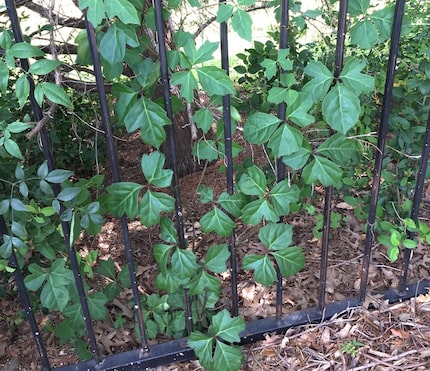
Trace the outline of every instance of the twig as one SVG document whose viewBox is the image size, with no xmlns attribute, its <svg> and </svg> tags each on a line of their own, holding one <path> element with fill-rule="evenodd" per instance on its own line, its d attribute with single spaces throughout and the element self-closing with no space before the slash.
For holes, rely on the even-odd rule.
<svg viewBox="0 0 430 371">
<path fill-rule="evenodd" d="M 40 131 L 53 117 L 58 108 L 58 105 L 54 103 L 49 108 L 43 116 L 42 119 L 36 122 L 30 123 L 35 125 L 31 131 L 26 134 L 26 137 L 28 140 L 32 138 L 37 135 Z"/>
</svg>

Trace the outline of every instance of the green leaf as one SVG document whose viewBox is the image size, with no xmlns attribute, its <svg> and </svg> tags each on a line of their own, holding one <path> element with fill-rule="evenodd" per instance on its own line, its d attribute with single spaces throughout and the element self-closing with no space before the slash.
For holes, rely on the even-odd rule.
<svg viewBox="0 0 430 371">
<path fill-rule="evenodd" d="M 32 125 L 17 121 L 16 121 L 9 124 L 8 123 L 7 130 L 11 133 L 19 133 L 24 131 L 34 126 Z"/>
<path fill-rule="evenodd" d="M 106 11 L 110 19 L 116 16 L 120 19 L 122 23 L 127 24 L 133 24 L 140 25 L 141 23 L 138 13 L 135 7 L 133 6 L 131 1 L 127 0 L 109 0 L 104 2 Z"/>
<path fill-rule="evenodd" d="M 345 137 L 342 133 L 336 133 L 327 139 L 318 147 L 317 151 L 319 154 L 323 154 L 338 165 L 346 165 L 350 161 L 356 158 L 359 152 L 359 148 L 356 140 Z"/>
<path fill-rule="evenodd" d="M 157 187 L 164 188 L 170 186 L 173 174 L 173 171 L 169 169 L 164 169 L 165 159 L 165 155 L 157 151 L 152 151 L 149 155 L 145 154 L 142 156 L 141 163 L 142 170 L 145 177 L 147 181 Z"/>
<path fill-rule="evenodd" d="M 207 203 L 212 202 L 214 198 L 213 193 L 213 189 L 204 185 L 205 184 L 200 184 L 197 191 L 200 196 L 200 202 L 204 204 Z"/>
<path fill-rule="evenodd" d="M 302 90 L 302 91 L 310 94 L 315 102 L 322 100 L 327 93 L 333 80 L 333 76 L 331 72 L 321 62 L 312 60 L 308 64 L 305 68 L 304 71 L 306 74 L 313 77 L 313 79 L 306 83 Z"/>
<path fill-rule="evenodd" d="M 246 140 L 253 144 L 262 144 L 268 141 L 271 136 L 277 128 L 279 123 L 282 122 L 278 118 L 270 114 L 259 112 L 250 115 L 244 125 L 244 135 Z"/>
<path fill-rule="evenodd" d="M 25 285 L 29 290 L 33 291 L 37 291 L 42 285 L 48 275 L 40 266 L 34 263 L 32 263 L 28 266 L 28 270 L 32 273 L 25 277 L 24 281 Z"/>
<path fill-rule="evenodd" d="M 216 21 L 220 23 L 225 22 L 232 16 L 234 10 L 234 6 L 232 4 L 220 3 L 219 7 L 217 11 Z"/>
<path fill-rule="evenodd" d="M 292 226 L 287 224 L 279 223 L 269 223 L 261 228 L 258 234 L 260 241 L 270 250 L 279 250 L 289 246 L 292 242 Z"/>
<path fill-rule="evenodd" d="M 65 188 L 57 195 L 57 199 L 61 201 L 67 202 L 72 200 L 76 198 L 78 194 L 82 191 L 82 188 L 80 187 L 67 187 L 69 188 Z"/>
<path fill-rule="evenodd" d="M 230 253 L 226 244 L 221 244 L 217 245 L 213 245 L 206 254 L 205 259 L 205 267 L 210 271 L 214 273 L 221 273 L 227 271 L 226 260 L 230 258 Z"/>
<path fill-rule="evenodd" d="M 221 284 L 220 280 L 211 275 L 207 272 L 205 270 L 201 270 L 198 274 L 193 274 L 191 281 L 189 283 L 189 291 L 190 295 L 203 295 L 201 294 L 207 295 L 208 291 L 214 293 L 219 296 L 221 289 Z"/>
<path fill-rule="evenodd" d="M 288 215 L 290 210 L 289 206 L 291 202 L 295 202 L 299 200 L 300 190 L 296 185 L 290 186 L 288 179 L 286 179 L 279 182 L 274 186 L 270 192 L 271 201 L 277 210 L 280 215 Z"/>
<path fill-rule="evenodd" d="M 200 267 L 196 260 L 196 255 L 192 251 L 185 249 L 176 248 L 172 255 L 171 263 L 172 265 L 171 269 L 172 273 L 176 275 L 180 278 L 184 278 L 188 279 L 192 278 Z"/>
<path fill-rule="evenodd" d="M 55 84 L 47 82 L 43 82 L 39 84 L 42 89 L 43 93 L 51 102 L 59 104 L 69 108 L 73 108 L 73 105 L 68 96 L 63 89 L 59 86 Z"/>
<path fill-rule="evenodd" d="M 267 58 L 260 62 L 261 67 L 263 67 L 265 76 L 269 79 L 273 78 L 277 74 L 278 70 L 278 66 L 276 61 L 269 58 Z"/>
<path fill-rule="evenodd" d="M 13 219 L 11 226 L 11 230 L 13 234 L 23 240 L 27 239 L 27 232 L 25 228 L 25 226 L 22 222 L 18 222 L 14 220 Z"/>
<path fill-rule="evenodd" d="M 11 198 L 10 201 L 10 205 L 13 210 L 17 211 L 28 212 L 28 210 L 24 203 L 20 200 L 16 198 Z"/>
<path fill-rule="evenodd" d="M 214 122 L 214 119 L 211 112 L 209 108 L 204 108 L 197 110 L 193 116 L 193 120 L 196 124 L 198 128 L 202 129 L 204 133 L 207 133 L 211 128 Z"/>
<path fill-rule="evenodd" d="M 259 199 L 251 202 L 247 204 L 243 207 L 242 212 L 243 216 L 242 216 L 244 224 L 258 225 L 264 218 L 268 222 L 275 222 L 279 220 L 279 215 L 269 201 L 263 198 L 264 199 Z"/>
<path fill-rule="evenodd" d="M 262 256 L 250 254 L 245 256 L 243 260 L 243 265 L 244 269 L 254 270 L 254 277 L 255 281 L 262 284 L 267 287 L 276 281 L 276 272 L 271 261 L 269 256 L 266 254 Z"/>
<path fill-rule="evenodd" d="M 220 208 L 214 207 L 211 211 L 207 213 L 201 218 L 200 222 L 203 232 L 208 233 L 214 231 L 220 236 L 225 237 L 230 236 L 232 232 L 236 225 Z"/>
<path fill-rule="evenodd" d="M 9 210 L 10 206 L 10 201 L 9 199 L 5 199 L 0 202 L 0 215 L 3 215 Z"/>
<path fill-rule="evenodd" d="M 176 243 L 178 238 L 177 235 L 177 231 L 174 223 L 170 218 L 166 216 L 162 216 L 160 219 L 161 235 L 162 240 L 169 243 Z"/>
<path fill-rule="evenodd" d="M 234 31 L 242 38 L 248 41 L 252 41 L 252 19 L 250 15 L 245 11 L 239 8 L 234 12 L 232 19 L 232 23 L 231 24 Z"/>
<path fill-rule="evenodd" d="M 402 242 L 402 244 L 405 248 L 410 249 L 414 249 L 416 248 L 418 244 L 417 241 L 409 239 L 404 239 Z"/>
<path fill-rule="evenodd" d="M 192 153 L 193 155 L 198 157 L 199 160 L 206 160 L 210 162 L 215 160 L 218 159 L 219 155 L 219 151 L 218 151 L 216 142 L 213 140 L 207 140 L 204 138 L 195 143 L 192 149 Z"/>
<path fill-rule="evenodd" d="M 278 265 L 280 271 L 283 277 L 289 277 L 294 275 L 298 273 L 304 267 L 305 263 L 305 258 L 302 251 L 300 247 L 289 247 L 284 249 L 273 252 L 272 253 Z"/>
<path fill-rule="evenodd" d="M 16 58 L 25 58 L 42 57 L 46 54 L 37 47 L 30 44 L 26 42 L 20 42 L 11 46 L 11 47 L 8 52 L 8 54 L 9 54 Z"/>
<path fill-rule="evenodd" d="M 341 84 L 337 83 L 330 91 L 323 100 L 322 107 L 322 111 L 324 119 L 333 130 L 339 131 L 345 134 L 357 123 L 361 111 L 360 106 L 360 102 L 357 96 L 350 90 Z"/>
<path fill-rule="evenodd" d="M 385 6 L 384 8 L 374 11 L 370 16 L 370 18 L 374 23 L 379 32 L 384 40 L 390 39 L 391 35 L 392 24 L 394 12 L 395 5 L 392 6 Z"/>
<path fill-rule="evenodd" d="M 0 92 L 1 90 L 4 94 L 7 90 L 8 86 L 9 74 L 9 70 L 7 66 L 4 62 L 0 60 Z"/>
<path fill-rule="evenodd" d="M 103 0 L 79 0 L 79 6 L 81 10 L 85 10 L 87 7 L 87 15 L 88 19 L 92 24 L 95 27 L 97 27 L 105 17 L 106 10 L 105 9 L 105 1 Z"/>
<path fill-rule="evenodd" d="M 147 190 L 139 204 L 139 216 L 141 221 L 145 226 L 149 227 L 159 223 L 162 212 L 172 212 L 174 208 L 175 201 L 173 197 L 164 193 Z"/>
<path fill-rule="evenodd" d="M 260 168 L 255 165 L 252 165 L 246 169 L 246 171 L 240 178 L 238 184 L 239 188 L 244 194 L 249 195 L 253 195 L 260 196 L 265 194 L 267 185 L 266 178 L 264 172 Z"/>
<path fill-rule="evenodd" d="M 58 259 L 53 262 L 49 270 L 45 284 L 40 295 L 41 304 L 45 307 L 49 309 L 62 311 L 66 306 L 70 299 L 68 288 L 69 285 L 73 283 L 73 274 L 71 270 L 65 267 L 65 261 L 62 259 Z"/>
<path fill-rule="evenodd" d="M 315 118 L 307 112 L 313 107 L 313 101 L 311 96 L 306 93 L 300 92 L 298 97 L 293 104 L 287 107 L 286 114 L 287 118 L 299 126 L 303 127 L 315 122 Z"/>
<path fill-rule="evenodd" d="M 396 246 L 391 246 L 387 247 L 387 255 L 391 263 L 397 261 L 400 251 L 398 247 Z"/>
<path fill-rule="evenodd" d="M 19 147 L 17 143 L 11 139 L 9 138 L 8 138 L 4 140 L 4 147 L 7 152 L 12 156 L 22 160 L 24 159 L 21 152 Z"/>
<path fill-rule="evenodd" d="M 292 154 L 298 151 L 302 148 L 302 144 L 304 139 L 303 136 L 299 130 L 288 124 L 282 124 L 275 132 L 269 141 L 268 146 L 273 152 L 273 155 L 278 158 L 279 158 L 285 155 L 287 156 Z"/>
<path fill-rule="evenodd" d="M 18 99 L 20 109 L 22 109 L 24 105 L 28 98 L 30 90 L 30 85 L 26 75 L 21 75 L 16 81 L 15 88 L 15 92 L 16 96 Z"/>
<path fill-rule="evenodd" d="M 173 248 L 173 246 L 164 244 L 156 244 L 158 245 L 153 246 L 153 254 L 155 259 L 157 263 L 157 266 L 161 273 L 165 274 L 167 271 L 167 265 L 169 261 L 170 254 Z"/>
<path fill-rule="evenodd" d="M 68 179 L 72 176 L 73 172 L 74 171 L 57 169 L 48 173 L 48 174 L 45 179 L 47 181 L 52 183 L 56 183 L 60 184 Z"/>
<path fill-rule="evenodd" d="M 201 47 L 197 50 L 194 42 L 189 42 L 185 44 L 184 49 L 186 56 L 190 59 L 190 63 L 193 65 L 200 64 L 209 61 L 213 59 L 213 53 L 218 49 L 219 43 L 217 42 L 210 42 L 207 40 L 200 46 Z"/>
<path fill-rule="evenodd" d="M 372 49 L 378 41 L 378 33 L 377 29 L 372 21 L 368 20 L 363 20 L 357 23 L 350 29 L 351 41 L 354 45 L 355 44 L 364 49 Z"/>
<path fill-rule="evenodd" d="M 171 79 L 171 84 L 176 86 L 180 85 L 181 87 L 180 91 L 183 98 L 189 103 L 193 102 L 194 96 L 194 92 L 198 87 L 197 81 L 192 71 L 190 70 L 186 70 L 173 73 Z"/>
<path fill-rule="evenodd" d="M 128 132 L 132 132 L 140 128 L 142 140 L 147 144 L 154 146 L 155 148 L 159 148 L 161 144 L 165 141 L 166 135 L 163 126 L 171 124 L 170 120 L 169 120 L 165 111 L 157 104 L 144 97 L 142 97 L 134 103 L 124 120 Z"/>
<path fill-rule="evenodd" d="M 109 212 L 118 217 L 125 215 L 131 218 L 133 218 L 137 215 L 139 207 L 138 199 L 140 191 L 143 187 L 139 184 L 131 182 L 118 182 L 120 183 L 115 183 L 107 187 L 107 191 L 106 204 Z"/>
<path fill-rule="evenodd" d="M 106 62 L 113 66 L 121 62 L 124 58 L 126 50 L 126 39 L 124 33 L 119 30 L 115 23 L 109 27 L 107 31 L 103 36 L 100 42 L 99 49 L 101 55 Z"/>
<path fill-rule="evenodd" d="M 107 316 L 107 311 L 106 304 L 108 301 L 106 295 L 101 292 L 96 292 L 95 294 L 89 295 L 87 300 L 88 302 L 90 312 L 92 320 L 105 320 Z"/>
<path fill-rule="evenodd" d="M 243 318 L 239 317 L 231 317 L 230 313 L 225 309 L 224 309 L 212 317 L 211 325 L 209 331 L 210 332 L 215 334 L 215 336 L 227 342 L 233 343 L 234 342 L 240 342 L 240 333 L 245 330 L 246 324 Z"/>
<path fill-rule="evenodd" d="M 115 273 L 115 265 L 113 260 L 110 256 L 107 260 L 102 260 L 102 259 L 98 261 L 99 266 L 96 270 L 97 273 L 101 275 L 105 276 L 111 279 L 115 279 L 116 274 Z"/>
<path fill-rule="evenodd" d="M 218 202 L 222 207 L 225 210 L 234 217 L 240 217 L 242 207 L 247 203 L 248 199 L 245 195 L 239 192 L 231 195 L 230 196 L 227 192 L 223 192 L 218 199 Z"/>
<path fill-rule="evenodd" d="M 38 75 L 45 75 L 51 72 L 56 69 L 56 68 L 62 64 L 63 63 L 57 60 L 41 59 L 36 61 L 29 67 L 29 72 Z"/>
<path fill-rule="evenodd" d="M 229 94 L 234 94 L 235 90 L 233 84 L 231 80 L 224 70 L 214 66 L 205 66 L 196 68 L 200 83 L 203 89 L 210 95 L 218 95 L 223 96 Z"/>
<path fill-rule="evenodd" d="M 214 370 L 235 371 L 239 370 L 241 366 L 244 361 L 244 356 L 240 348 L 236 346 L 231 346 L 220 341 L 216 339 L 216 344 L 214 356 Z"/>
<path fill-rule="evenodd" d="M 268 95 L 267 100 L 272 103 L 279 104 L 284 101 L 287 105 L 290 105 L 294 103 L 298 97 L 299 96 L 298 92 L 292 89 L 288 88 L 276 87 L 272 87 L 269 91 Z"/>
<path fill-rule="evenodd" d="M 336 164 L 329 160 L 323 157 L 319 156 L 314 156 L 314 158 L 303 170 L 302 174 L 303 178 L 307 184 L 315 183 L 318 179 L 325 187 L 333 185 L 337 185 L 341 180 L 342 176 L 342 171 Z"/>
<path fill-rule="evenodd" d="M 347 61 L 347 62 L 344 66 L 340 75 L 340 78 L 342 82 L 350 91 L 357 92 L 357 94 L 367 93 L 371 93 L 374 88 L 374 77 L 361 73 L 362 69 L 366 66 L 365 62 L 354 58 Z"/>
<path fill-rule="evenodd" d="M 353 16 L 359 16 L 357 15 L 365 14 L 370 5 L 370 0 L 350 0 L 348 4 L 348 13 Z"/>
<path fill-rule="evenodd" d="M 199 360 L 204 367 L 209 369 L 213 363 L 213 355 L 212 351 L 214 343 L 214 339 L 211 337 L 198 331 L 193 331 L 188 338 L 188 346 L 193 349 Z"/>
<path fill-rule="evenodd" d="M 278 54 L 277 61 L 281 67 L 284 71 L 292 70 L 293 69 L 293 65 L 292 61 L 288 59 L 290 52 L 289 48 L 285 49 L 279 49 Z M 295 79 L 293 74 L 282 74 L 289 79 L 291 78 L 291 82 L 295 82 Z M 288 84 L 284 86 L 290 86 L 290 84 Z"/>
</svg>

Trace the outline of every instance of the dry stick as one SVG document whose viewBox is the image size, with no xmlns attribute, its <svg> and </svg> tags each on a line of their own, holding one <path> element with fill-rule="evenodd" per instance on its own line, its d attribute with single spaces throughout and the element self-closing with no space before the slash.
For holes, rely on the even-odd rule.
<svg viewBox="0 0 430 371">
<path fill-rule="evenodd" d="M 360 354 L 363 356 L 373 360 L 374 362 L 366 365 L 357 367 L 350 370 L 351 371 L 357 371 L 365 369 L 383 364 L 389 367 L 394 367 L 398 369 L 412 368 L 406 365 L 402 366 L 401 367 L 386 363 L 387 362 L 401 360 L 399 359 L 404 358 L 407 356 L 415 354 L 420 352 L 417 350 L 412 350 L 387 358 L 383 360 L 385 361 L 379 360 L 367 354 Z M 417 365 L 411 365 L 414 367 Z"/>
</svg>

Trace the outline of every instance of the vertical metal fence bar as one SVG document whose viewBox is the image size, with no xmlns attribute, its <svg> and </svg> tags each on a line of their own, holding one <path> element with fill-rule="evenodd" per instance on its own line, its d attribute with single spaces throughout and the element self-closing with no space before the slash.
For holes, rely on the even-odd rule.
<svg viewBox="0 0 430 371">
<path fill-rule="evenodd" d="M 81 306 L 84 320 L 90 344 L 90 349 L 94 360 L 99 364 L 100 358 L 98 350 L 87 301 L 85 292 L 74 248 L 70 243 L 70 227 L 69 223 L 62 221 L 61 224 L 63 232 L 65 245 L 67 250 L 72 269 Z M 22 42 L 23 39 L 15 4 L 13 0 L 6 0 L 6 5 L 9 18 L 11 22 L 14 37 L 16 42 Z M 50 142 L 45 126 L 40 132 L 40 137 L 42 145 L 42 149 L 50 171 L 55 169 L 55 163 L 52 155 Z M 29 74 L 28 78 L 30 85 L 30 92 L 29 97 L 35 118 L 38 122 L 42 117 L 41 109 L 37 103 L 34 94 L 34 82 Z M 21 59 L 21 65 L 27 73 L 29 69 L 29 64 L 27 59 Z M 58 184 L 51 184 L 55 196 L 59 194 L 60 188 Z M 60 213 L 64 207 L 61 205 Z"/>
<path fill-rule="evenodd" d="M 22 304 L 25 313 L 30 326 L 36 348 L 41 359 L 42 369 L 47 371 L 52 369 L 51 368 L 45 346 L 38 327 L 31 304 L 24 282 L 24 278 L 19 267 L 15 252 L 12 249 L 12 254 L 9 259 L 9 266 L 14 268 L 13 276 L 14 276 L 18 291 Z M 3 243 L 1 236 L 8 234 L 7 227 L 3 215 L 0 215 L 0 243 Z"/>
<path fill-rule="evenodd" d="M 102 75 L 100 59 L 98 53 L 95 31 L 92 25 L 88 20 L 86 10 L 83 10 L 89 44 L 90 52 L 92 59 L 101 112 L 101 120 L 104 126 L 107 149 L 107 153 L 112 169 L 112 176 L 115 183 L 120 181 L 120 174 L 111 124 L 103 77 Z M 126 257 L 129 272 L 134 303 L 134 311 L 137 319 L 139 331 L 141 338 L 141 342 L 142 350 L 147 351 L 148 345 L 143 316 L 142 307 L 138 290 L 136 273 L 130 237 L 128 227 L 127 218 L 124 214 L 120 219 Z"/>
<path fill-rule="evenodd" d="M 320 273 L 319 282 L 319 286 L 317 306 L 317 311 L 323 311 L 325 304 L 326 287 L 328 264 L 329 238 L 331 215 L 332 200 L 333 194 L 333 186 L 330 186 L 325 189 L 323 217 L 323 224 L 321 248 Z M 337 39 L 335 54 L 334 79 L 337 80 L 339 77 L 343 66 L 344 48 L 347 25 L 347 18 L 348 0 L 341 0 L 339 4 Z M 329 135 L 333 135 L 333 130 L 330 128 Z"/>
<path fill-rule="evenodd" d="M 179 246 L 182 248 L 186 248 L 184 233 L 184 227 L 182 211 L 179 177 L 177 168 L 176 149 L 174 130 L 174 119 L 171 101 L 169 75 L 168 68 L 167 54 L 165 40 L 164 22 L 163 20 L 161 0 L 153 0 L 158 44 L 158 51 L 160 63 L 160 70 L 164 103 L 165 109 L 168 117 L 172 124 L 166 127 L 166 132 L 169 151 L 173 173 L 173 189 L 175 201 L 175 207 L 176 227 L 178 235 Z"/>
<path fill-rule="evenodd" d="M 395 6 L 388 63 L 387 68 L 387 75 L 384 90 L 383 104 L 378 132 L 377 149 L 375 155 L 375 162 L 373 176 L 373 180 L 367 225 L 365 245 L 363 254 L 363 258 L 359 296 L 359 301 L 363 303 L 366 293 L 372 246 L 374 239 L 374 224 L 376 220 L 376 212 L 381 178 L 382 166 L 385 150 L 385 143 L 388 130 L 388 125 L 392 96 L 398 50 L 399 50 L 401 30 L 405 4 L 405 0 L 397 0 Z"/>
<path fill-rule="evenodd" d="M 226 167 L 226 181 L 227 191 L 230 196 L 234 193 L 233 166 L 232 143 L 231 116 L 231 98 L 229 94 L 223 96 L 222 100 L 223 104 L 224 138 L 225 157 Z M 231 310 L 233 316 L 238 316 L 238 302 L 237 281 L 238 279 L 236 250 L 235 245 L 235 231 L 234 229 L 228 240 L 228 244 L 230 253 L 231 292 L 232 307 Z M 229 64 L 228 41 L 228 29 L 226 21 L 220 24 L 220 37 L 221 59 L 221 66 L 228 76 L 229 74 Z M 219 4 L 225 4 L 226 0 L 220 0 Z"/>
<path fill-rule="evenodd" d="M 289 0 L 281 0 L 281 11 L 280 34 L 279 50 L 288 48 L 288 37 L 289 15 Z M 280 320 L 282 316 L 283 294 L 282 290 L 283 282 L 283 278 L 279 268 L 275 262 L 275 269 L 277 277 L 276 286 L 276 316 L 277 320 Z M 285 177 L 285 165 L 282 160 L 282 158 L 278 158 L 276 161 L 276 181 L 278 182 L 282 181 Z M 285 102 L 281 102 L 278 106 L 277 114 L 279 119 L 285 124 L 286 116 L 286 109 L 287 107 Z M 280 72 L 280 76 L 286 72 L 281 68 Z"/>
<path fill-rule="evenodd" d="M 425 134 L 419 168 L 417 175 L 412 207 L 410 217 L 418 227 L 418 217 L 423 193 L 425 177 L 426 177 L 426 172 L 430 155 L 430 112 L 429 112 Z M 399 295 L 405 295 L 409 266 L 412 250 L 405 248 L 402 266 L 402 270 L 398 288 Z M 408 239 L 415 239 L 415 232 L 408 231 Z"/>
</svg>

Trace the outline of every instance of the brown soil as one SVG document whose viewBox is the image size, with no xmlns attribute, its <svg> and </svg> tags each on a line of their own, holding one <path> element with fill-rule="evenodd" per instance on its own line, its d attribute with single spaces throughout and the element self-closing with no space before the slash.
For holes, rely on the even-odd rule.
<svg viewBox="0 0 430 371">
<path fill-rule="evenodd" d="M 246 362 L 242 370 L 388 370 L 401 369 L 430 370 L 430 295 L 422 295 L 407 302 L 389 305 L 376 298 L 368 299 L 377 305 L 377 309 L 369 310 L 364 307 L 339 315 L 327 322 L 290 329 L 283 335 L 267 334 L 266 340 L 244 347 Z M 341 227 L 332 231 L 327 279 L 327 302 L 338 301 L 355 295 L 360 281 L 361 255 L 364 237 L 360 223 L 353 216 L 353 211 L 339 201 L 335 206 L 345 217 Z M 319 271 L 320 241 L 313 236 L 314 218 L 300 212 L 289 219 L 294 229 L 294 243 L 302 247 L 306 257 L 306 268 L 299 274 L 284 281 L 284 314 L 316 305 Z M 35 370 L 40 368 L 28 324 L 22 319 L 19 301 L 11 298 L 0 301 L 0 370 Z M 197 190 L 200 184 L 212 187 L 216 196 L 225 190 L 225 176 L 219 172 L 221 162 L 207 167 L 202 171 L 181 178 L 182 201 L 187 234 L 194 238 L 193 250 L 202 253 L 218 239 L 214 235 L 201 234 L 198 221 L 210 206 L 200 204 Z M 154 284 L 157 273 L 154 260 L 150 253 L 152 246 L 160 241 L 158 228 L 143 228 L 138 221 L 130 221 L 129 226 L 138 272 L 139 288 L 144 295 L 157 292 Z M 116 353 L 136 347 L 132 320 L 128 321 L 123 328 L 114 329 L 112 325 L 114 316 L 119 313 L 128 319 L 133 317 L 129 308 L 125 305 L 130 297 L 130 292 L 122 292 L 120 298 L 111 305 L 109 318 L 96 324 L 96 332 L 102 347 L 103 354 Z M 238 290 L 240 297 L 240 314 L 249 320 L 275 315 L 274 287 L 265 288 L 254 282 L 250 274 L 241 270 Z M 122 239 L 118 221 L 113 219 L 107 222 L 98 236 L 83 236 L 77 247 L 81 254 L 97 248 L 101 259 L 113 258 L 120 268 L 125 266 Z M 119 159 L 123 180 L 141 183 L 144 181 L 140 168 L 140 158 L 146 149 L 141 143 L 138 135 L 134 134 L 119 142 Z M 378 291 L 397 286 L 400 263 L 390 264 L 385 256 L 383 247 L 375 245 L 369 279 L 369 289 Z M 56 367 L 77 362 L 77 357 L 67 345 L 63 345 L 49 332 L 44 331 L 44 337 L 52 364 Z M 237 250 L 239 263 L 245 254 L 259 249 L 256 227 L 240 225 L 237 230 Z M 429 276 L 430 260 L 426 252 L 427 246 L 420 245 L 414 253 L 411 265 L 411 281 Z M 197 360 L 184 363 L 160 367 L 160 370 L 193 370 L 202 369 Z M 254 156 L 255 162 L 266 163 L 265 154 L 247 145 L 242 156 Z M 56 316 L 37 313 L 40 328 L 56 324 Z M 229 307 L 228 289 L 230 284 L 228 275 L 222 276 L 224 287 L 221 305 Z M 321 212 L 323 190 L 316 189 L 312 204 Z M 95 277 L 94 286 L 103 285 Z M 109 179 L 108 167 L 102 170 Z"/>
</svg>

